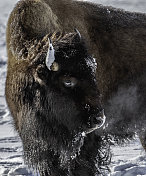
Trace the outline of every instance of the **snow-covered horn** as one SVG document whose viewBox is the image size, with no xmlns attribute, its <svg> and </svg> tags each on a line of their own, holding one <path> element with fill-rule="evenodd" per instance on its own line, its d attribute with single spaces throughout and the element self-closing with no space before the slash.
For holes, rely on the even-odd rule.
<svg viewBox="0 0 146 176">
<path fill-rule="evenodd" d="M 47 54 L 46 61 L 46 65 L 48 69 L 54 71 L 58 71 L 59 67 L 57 63 L 53 61 L 55 61 L 55 51 L 52 44 L 52 42 L 48 37 L 49 43 L 49 48 Z"/>
<path fill-rule="evenodd" d="M 75 28 L 75 31 L 78 35 L 81 40 L 81 35 L 79 31 Z"/>
</svg>

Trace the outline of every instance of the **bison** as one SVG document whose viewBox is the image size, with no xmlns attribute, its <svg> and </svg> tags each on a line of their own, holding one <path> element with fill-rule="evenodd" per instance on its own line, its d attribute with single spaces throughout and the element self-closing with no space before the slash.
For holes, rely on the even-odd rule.
<svg viewBox="0 0 146 176">
<path fill-rule="evenodd" d="M 95 135 L 94 131 L 103 126 L 105 119 L 104 111 L 100 101 L 100 95 L 96 78 L 96 61 L 89 52 L 86 45 L 86 41 L 76 28 L 74 32 L 50 32 L 34 36 L 34 33 L 29 29 L 27 19 L 32 21 L 30 14 L 34 15 L 30 10 L 34 10 L 32 7 L 35 6 L 35 15 L 38 10 L 44 6 L 50 8 L 45 3 L 37 1 L 27 1 L 20 1 L 12 12 L 8 22 L 7 35 L 8 64 L 8 68 L 6 84 L 6 98 L 11 113 L 14 119 L 15 127 L 19 134 L 22 140 L 24 152 L 25 162 L 29 167 L 32 167 L 38 171 L 40 175 L 60 176 L 75 175 L 93 175 L 101 173 L 100 169 L 109 161 L 108 141 L 99 135 Z M 46 16 L 36 15 L 40 18 L 38 22 L 34 19 L 37 26 L 42 19 L 45 23 L 45 17 L 47 21 L 51 16 L 51 12 L 47 11 L 50 16 Z M 48 30 L 51 25 L 47 24 Z M 32 23 L 31 26 L 34 27 Z"/>
<path fill-rule="evenodd" d="M 145 119 L 146 85 L 145 77 L 146 73 L 146 15 L 144 14 L 127 12 L 120 9 L 116 9 L 86 2 L 67 0 L 21 0 L 15 7 L 10 16 L 7 27 L 7 37 L 8 67 L 6 85 L 6 99 L 11 113 L 14 119 L 15 127 L 22 139 L 26 164 L 38 170 L 40 175 L 61 176 L 69 175 L 80 176 L 105 175 L 104 171 L 100 168 L 107 165 L 110 160 L 109 149 L 110 142 L 109 138 L 114 137 L 115 141 L 130 138 L 136 133 L 141 137 L 144 148 L 145 146 Z M 104 126 L 105 118 L 103 107 L 108 117 Z"/>
</svg>

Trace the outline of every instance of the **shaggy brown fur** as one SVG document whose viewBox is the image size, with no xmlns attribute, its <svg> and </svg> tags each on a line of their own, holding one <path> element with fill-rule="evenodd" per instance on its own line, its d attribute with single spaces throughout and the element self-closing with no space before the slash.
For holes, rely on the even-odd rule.
<svg viewBox="0 0 146 176">
<path fill-rule="evenodd" d="M 12 96 L 16 83 L 14 84 L 10 81 L 19 74 L 26 72 L 28 66 L 36 54 L 43 54 L 43 50 L 46 51 L 47 44 L 45 35 L 52 36 L 53 31 L 64 33 L 73 32 L 76 27 L 87 42 L 90 52 L 96 59 L 98 66 L 96 74 L 99 89 L 102 95 L 102 98 L 108 118 L 109 125 L 106 132 L 121 139 L 130 138 L 136 131 L 140 135 L 146 132 L 144 124 L 146 111 L 144 105 L 146 102 L 146 82 L 145 78 L 146 72 L 146 15 L 144 14 L 126 12 L 122 10 L 109 7 L 105 7 L 86 2 L 79 2 L 68 0 L 21 0 L 14 9 L 10 16 L 8 23 L 7 34 L 8 68 L 6 87 L 6 98 L 12 114 L 14 118 L 16 117 L 16 112 L 21 108 L 21 104 L 16 106 L 15 102 L 19 101 Z M 15 119 L 15 120 L 17 129 L 21 128 L 21 119 Z M 16 75 L 14 74 L 14 70 L 17 70 Z M 44 41 L 45 47 L 43 44 Z"/>
<path fill-rule="evenodd" d="M 11 59 L 12 52 L 17 58 L 20 54 L 27 53 L 29 46 L 29 42 L 34 38 L 39 39 L 49 33 L 53 33 L 55 31 L 70 32 L 77 28 L 88 43 L 91 52 L 97 60 L 98 65 L 97 76 L 99 82 L 100 90 L 104 98 L 109 97 L 110 93 L 116 90 L 118 86 L 124 82 L 127 82 L 129 78 L 134 75 L 137 76 L 145 71 L 145 67 L 146 61 L 145 56 L 146 30 L 145 32 L 146 22 L 146 18 L 145 14 L 125 12 L 125 11 L 97 5 L 85 2 L 73 2 L 70 0 L 26 0 L 19 2 L 13 11 L 8 22 L 7 39 L 8 48 L 11 48 L 11 50 L 8 49 L 8 55 Z M 15 22 L 11 21 L 15 18 Z M 20 38 L 20 34 L 22 33 Z"/>
</svg>

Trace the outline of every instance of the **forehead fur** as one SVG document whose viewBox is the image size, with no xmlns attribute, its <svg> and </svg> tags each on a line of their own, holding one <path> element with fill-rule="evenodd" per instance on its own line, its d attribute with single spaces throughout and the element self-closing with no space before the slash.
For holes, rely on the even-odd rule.
<svg viewBox="0 0 146 176">
<path fill-rule="evenodd" d="M 83 38 L 79 36 L 77 32 L 73 32 L 75 33 L 70 33 L 63 35 L 57 40 L 57 39 L 53 41 L 53 45 L 55 50 L 55 62 L 59 63 L 60 71 L 62 70 L 67 71 L 81 75 L 81 74 L 87 77 L 92 74 L 92 76 L 94 75 L 95 77 L 96 67 L 96 62 L 88 52 L 87 46 L 84 39 Z"/>
<path fill-rule="evenodd" d="M 71 33 L 64 35 L 59 41 L 55 42 L 54 41 L 54 46 L 56 54 L 56 55 L 58 54 L 62 56 L 63 57 L 73 57 L 78 55 L 79 56 L 84 55 L 82 56 L 86 56 L 87 54 L 87 48 L 83 39 L 79 37 L 80 36 L 76 33 Z"/>
</svg>

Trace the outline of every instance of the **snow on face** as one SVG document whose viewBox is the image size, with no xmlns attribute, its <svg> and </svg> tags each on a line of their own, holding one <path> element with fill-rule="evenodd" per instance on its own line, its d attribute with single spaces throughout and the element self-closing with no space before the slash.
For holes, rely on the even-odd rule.
<svg viewBox="0 0 146 176">
<path fill-rule="evenodd" d="M 85 59 L 86 61 L 87 66 L 91 69 L 92 76 L 93 75 L 97 74 L 96 73 L 97 66 L 96 59 L 94 58 L 91 59 L 87 58 Z"/>
</svg>

